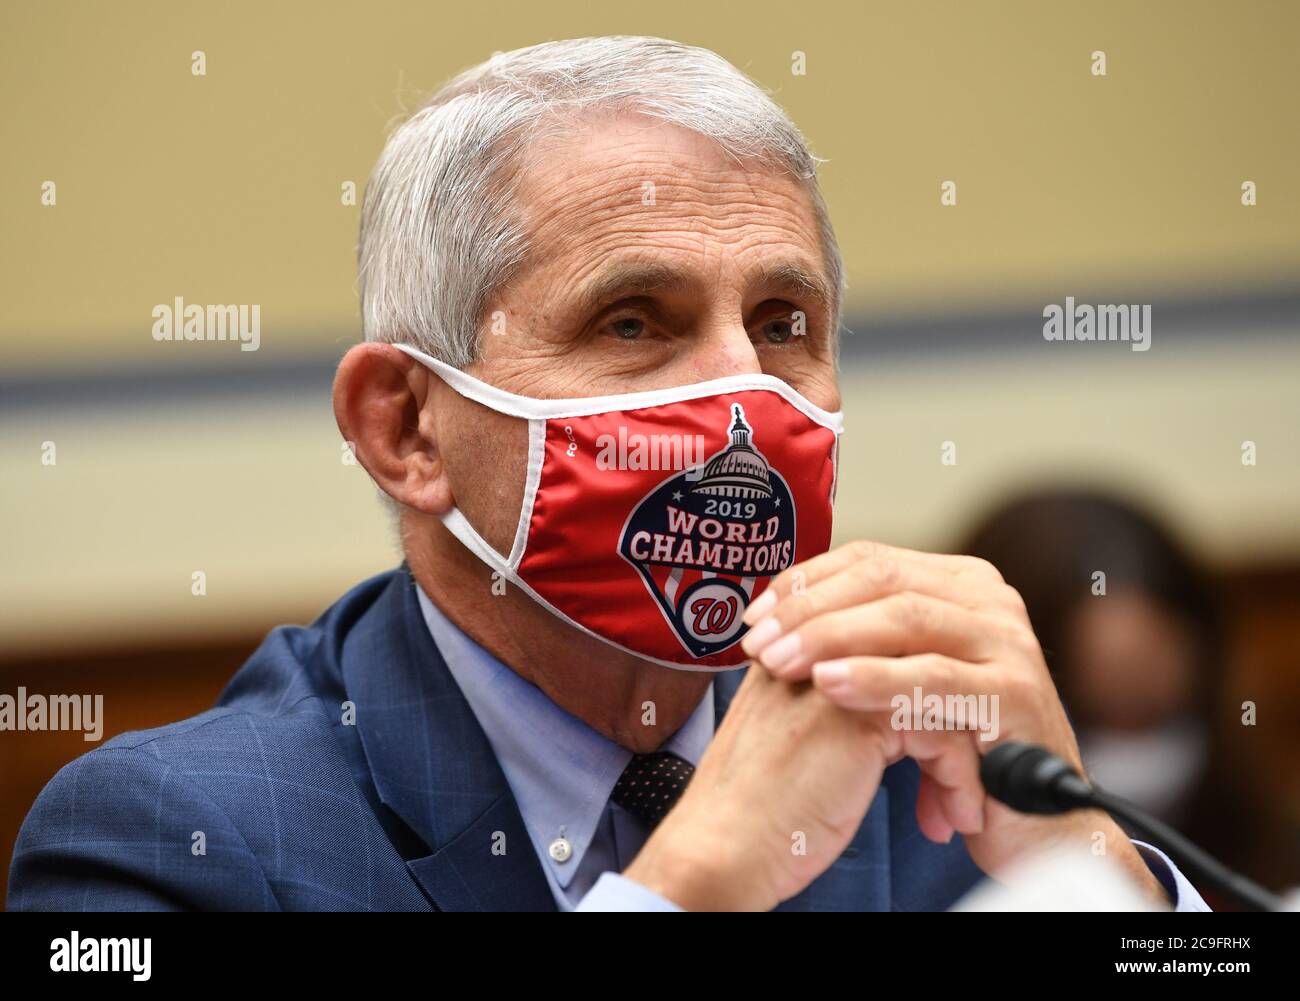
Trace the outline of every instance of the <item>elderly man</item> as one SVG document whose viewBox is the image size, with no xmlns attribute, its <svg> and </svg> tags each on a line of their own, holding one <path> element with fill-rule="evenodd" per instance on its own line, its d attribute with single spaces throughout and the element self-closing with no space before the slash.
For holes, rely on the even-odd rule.
<svg viewBox="0 0 1300 1001">
<path fill-rule="evenodd" d="M 154 731 L 124 734 L 61 770 L 26 820 L 14 857 L 9 903 L 15 909 L 945 909 L 981 878 L 1044 846 L 1100 844 L 1151 901 L 1188 910 L 1205 906 L 1165 858 L 1096 813 L 1027 818 L 986 799 L 977 775 L 980 755 L 993 745 L 971 729 L 903 727 L 890 707 L 900 692 L 993 698 L 1001 737 L 1041 743 L 1079 765 L 1075 740 L 1017 594 L 984 562 L 858 542 L 827 552 L 840 427 L 835 355 L 843 270 L 810 155 L 797 129 L 757 86 L 716 54 L 655 38 L 597 38 L 544 44 L 496 56 L 450 82 L 390 138 L 366 191 L 359 254 L 365 340 L 341 360 L 333 396 L 339 428 L 400 519 L 404 567 L 358 586 L 308 628 L 278 628 L 237 674 L 213 711 Z"/>
</svg>

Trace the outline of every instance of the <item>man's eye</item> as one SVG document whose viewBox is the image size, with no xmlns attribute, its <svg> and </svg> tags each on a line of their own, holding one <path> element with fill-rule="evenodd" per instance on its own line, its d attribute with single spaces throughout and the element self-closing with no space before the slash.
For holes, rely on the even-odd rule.
<svg viewBox="0 0 1300 1001">
<path fill-rule="evenodd" d="M 781 318 L 768 321 L 762 325 L 761 329 L 764 337 L 771 343 L 783 343 L 789 340 L 793 333 L 793 325 L 789 319 Z"/>
<path fill-rule="evenodd" d="M 626 317 L 612 321 L 611 327 L 617 337 L 626 340 L 637 339 L 645 330 L 645 323 L 642 319 L 634 317 Z"/>
</svg>

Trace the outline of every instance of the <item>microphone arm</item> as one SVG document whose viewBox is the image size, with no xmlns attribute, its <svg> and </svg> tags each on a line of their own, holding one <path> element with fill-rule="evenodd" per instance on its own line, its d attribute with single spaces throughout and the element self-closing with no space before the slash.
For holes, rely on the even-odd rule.
<svg viewBox="0 0 1300 1001">
<path fill-rule="evenodd" d="M 993 798 L 1021 812 L 1037 814 L 1058 814 L 1085 808 L 1102 809 L 1128 824 L 1163 849 L 1184 872 L 1253 910 L 1274 911 L 1282 909 L 1280 898 L 1225 866 L 1170 826 L 1130 802 L 1108 793 L 1088 783 L 1062 758 L 1039 746 L 1020 742 L 1006 742 L 993 749 L 981 761 L 980 776 L 985 789 Z"/>
</svg>

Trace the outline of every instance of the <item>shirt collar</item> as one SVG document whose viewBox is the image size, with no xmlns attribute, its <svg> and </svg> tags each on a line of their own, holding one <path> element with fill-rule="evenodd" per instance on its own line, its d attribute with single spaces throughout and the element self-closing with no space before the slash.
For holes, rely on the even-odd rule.
<svg viewBox="0 0 1300 1001">
<path fill-rule="evenodd" d="M 540 860 L 550 868 L 557 883 L 565 889 L 577 871 L 594 836 L 615 784 L 633 755 L 554 703 L 546 694 L 494 658 L 454 624 L 417 585 L 417 596 L 427 625 L 435 643 L 489 741 L 507 779 Z M 661 750 L 670 750 L 696 766 L 714 733 L 714 687 L 711 683 L 694 712 Z M 571 856 L 561 864 L 550 857 L 549 846 L 562 832 L 571 845 Z"/>
</svg>

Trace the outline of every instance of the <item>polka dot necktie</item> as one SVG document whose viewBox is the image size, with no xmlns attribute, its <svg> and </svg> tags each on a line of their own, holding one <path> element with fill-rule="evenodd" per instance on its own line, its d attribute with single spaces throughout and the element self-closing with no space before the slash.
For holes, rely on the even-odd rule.
<svg viewBox="0 0 1300 1001">
<path fill-rule="evenodd" d="M 645 823 L 652 831 L 679 799 L 695 770 L 695 766 L 669 750 L 634 755 L 619 779 L 611 795 L 611 800 Z"/>
</svg>

